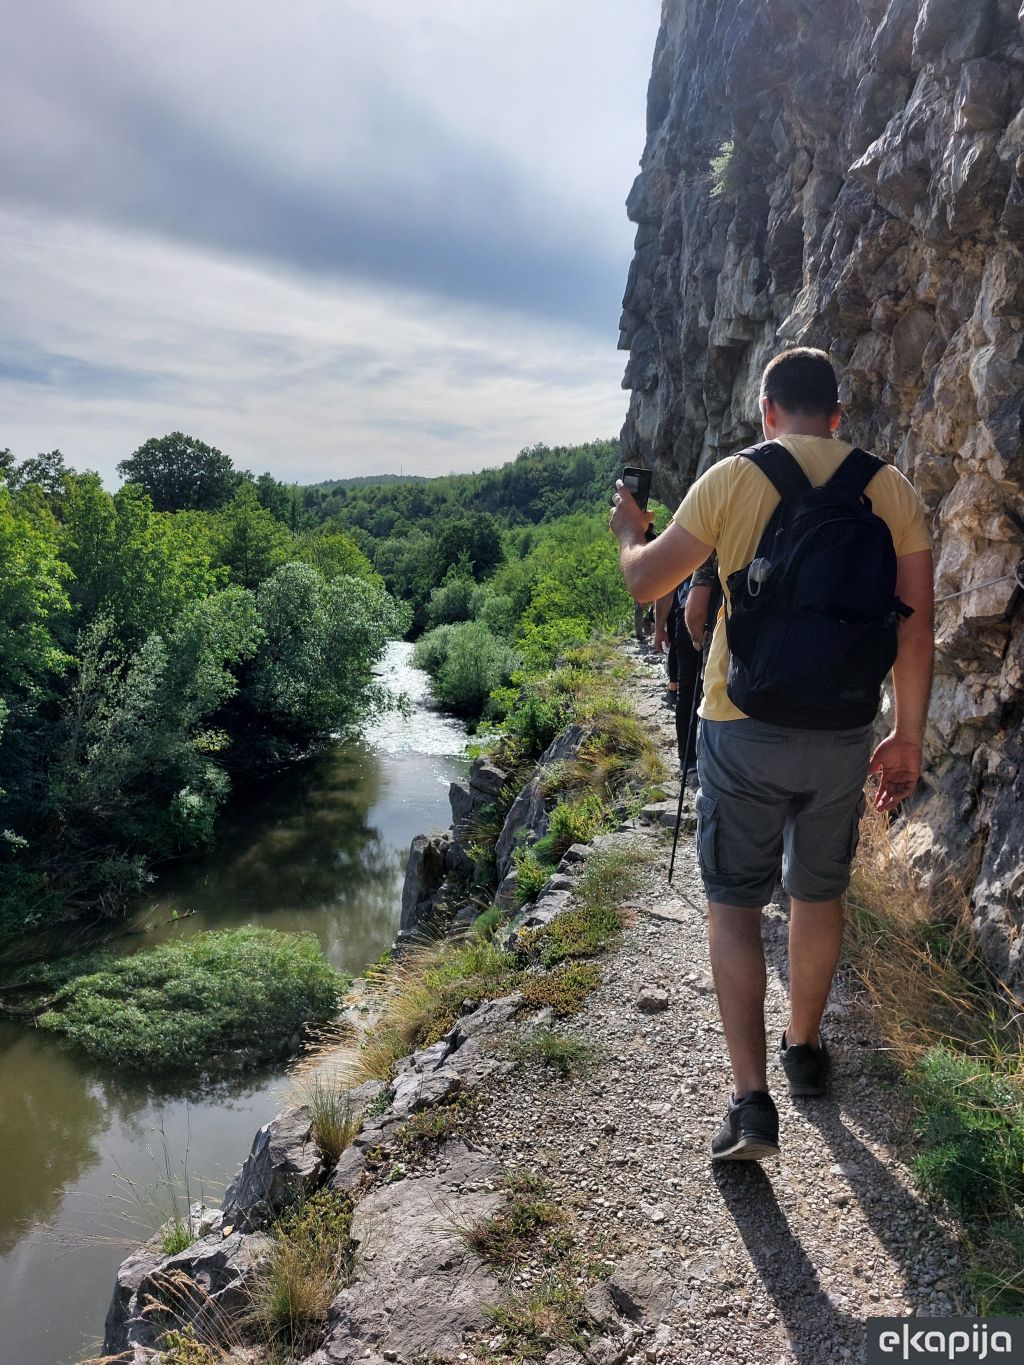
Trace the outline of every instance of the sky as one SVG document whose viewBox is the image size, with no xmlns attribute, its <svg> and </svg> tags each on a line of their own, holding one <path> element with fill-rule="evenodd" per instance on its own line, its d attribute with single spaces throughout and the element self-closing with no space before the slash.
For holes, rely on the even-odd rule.
<svg viewBox="0 0 1024 1365">
<path fill-rule="evenodd" d="M 626 410 L 617 326 L 635 232 L 623 207 L 644 146 L 645 102 L 661 0 L 212 0 L 0 0 L 0 73 L 6 112 L 0 124 L 0 443 L 22 458 L 59 446 L 75 469 L 94 468 L 115 485 L 115 465 L 149 437 L 181 429 L 226 451 L 238 466 L 300 482 L 382 472 L 437 474 L 499 465 L 538 440 L 553 445 L 616 435 Z"/>
</svg>

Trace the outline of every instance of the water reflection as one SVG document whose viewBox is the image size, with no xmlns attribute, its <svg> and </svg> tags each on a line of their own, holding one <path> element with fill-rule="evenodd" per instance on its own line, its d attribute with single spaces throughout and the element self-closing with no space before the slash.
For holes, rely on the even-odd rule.
<svg viewBox="0 0 1024 1365">
<path fill-rule="evenodd" d="M 335 965 L 355 971 L 384 947 L 394 934 L 394 902 L 405 850 L 404 831 L 396 830 L 381 761 L 365 744 L 344 744 L 280 776 L 261 790 L 257 798 L 234 808 L 222 824 L 216 857 L 181 865 L 159 879 L 151 904 L 131 924 L 132 934 L 146 933 L 146 943 L 253 923 L 280 930 L 313 930 Z"/>
<path fill-rule="evenodd" d="M 3 1141 L 4 1178 L 0 1182 L 0 1255 L 9 1252 L 28 1223 L 50 1220 L 59 1205 L 64 1189 L 100 1160 L 96 1142 L 111 1122 L 109 1109 L 102 1094 L 88 1084 L 69 1055 L 53 1045 L 42 1045 L 39 1037 L 7 1023 L 0 1027 L 0 1131 Z"/>
</svg>

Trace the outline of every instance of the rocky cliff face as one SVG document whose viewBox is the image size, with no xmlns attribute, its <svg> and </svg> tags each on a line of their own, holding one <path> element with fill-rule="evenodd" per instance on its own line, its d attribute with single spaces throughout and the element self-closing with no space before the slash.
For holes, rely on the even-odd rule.
<svg viewBox="0 0 1024 1365">
<path fill-rule="evenodd" d="M 627 210 L 639 229 L 623 307 L 621 347 L 631 352 L 623 385 L 632 391 L 623 449 L 656 469 L 655 492 L 671 504 L 709 464 L 755 439 L 758 384 L 763 365 L 786 344 L 828 348 L 841 372 L 846 437 L 891 459 L 911 478 L 927 503 L 936 542 L 937 596 L 963 593 L 937 606 L 938 671 L 928 737 L 927 792 L 911 815 L 917 854 L 934 868 L 936 851 L 952 858 L 973 889 L 976 928 L 994 967 L 1024 995 L 1024 791 L 1022 594 L 1017 579 L 1024 519 L 1022 424 L 1024 381 L 1024 8 L 1014 0 L 665 0 L 648 97 L 648 140 Z"/>
</svg>

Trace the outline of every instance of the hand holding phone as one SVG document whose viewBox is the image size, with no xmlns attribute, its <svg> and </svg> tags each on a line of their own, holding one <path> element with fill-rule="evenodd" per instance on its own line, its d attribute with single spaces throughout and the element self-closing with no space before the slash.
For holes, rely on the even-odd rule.
<svg viewBox="0 0 1024 1365">
<path fill-rule="evenodd" d="M 621 478 L 622 482 L 640 508 L 646 511 L 651 490 L 652 472 L 647 469 L 626 466 L 622 471 Z"/>
</svg>

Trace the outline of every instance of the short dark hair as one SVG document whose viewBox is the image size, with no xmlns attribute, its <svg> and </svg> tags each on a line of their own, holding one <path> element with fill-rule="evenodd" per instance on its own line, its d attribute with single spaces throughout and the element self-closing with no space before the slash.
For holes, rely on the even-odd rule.
<svg viewBox="0 0 1024 1365">
<path fill-rule="evenodd" d="M 837 376 L 828 355 L 822 350 L 806 347 L 788 349 L 772 359 L 764 370 L 761 393 L 787 412 L 809 416 L 831 416 L 839 402 Z"/>
</svg>

